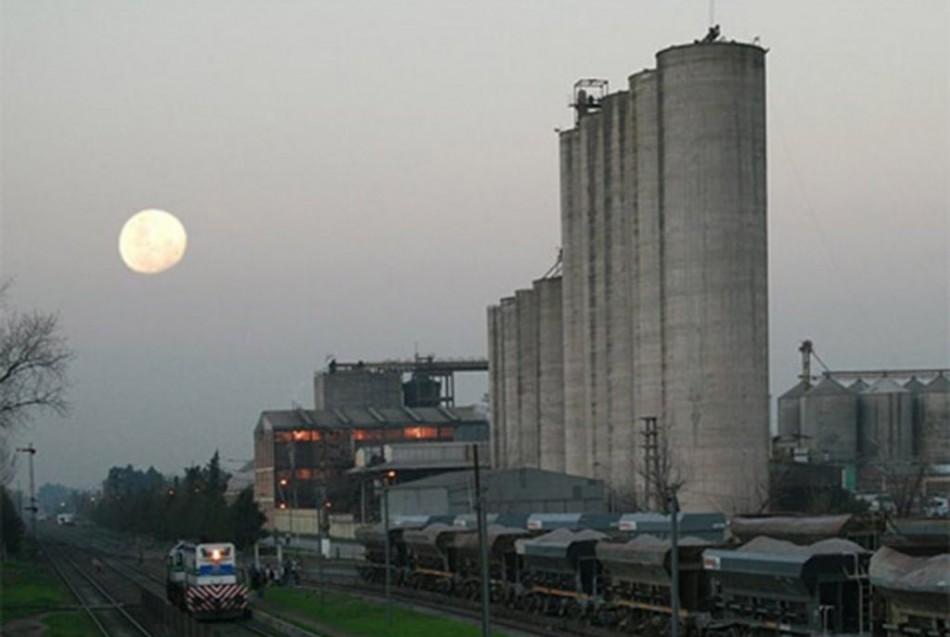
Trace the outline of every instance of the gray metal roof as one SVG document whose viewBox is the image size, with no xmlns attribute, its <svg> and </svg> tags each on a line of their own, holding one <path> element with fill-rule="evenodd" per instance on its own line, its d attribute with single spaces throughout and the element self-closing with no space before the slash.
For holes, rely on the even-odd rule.
<svg viewBox="0 0 950 637">
<path fill-rule="evenodd" d="M 779 401 L 784 400 L 800 398 L 803 395 L 808 392 L 811 386 L 806 381 L 802 380 L 778 398 Z"/>
<path fill-rule="evenodd" d="M 950 393 L 950 379 L 946 376 L 942 374 L 937 376 L 920 391 L 924 393 Z"/>
<path fill-rule="evenodd" d="M 378 428 L 395 426 L 468 424 L 482 424 L 486 422 L 484 415 L 473 407 L 455 407 L 453 408 L 414 408 L 410 411 L 405 409 L 391 408 L 343 408 L 332 410 L 308 410 L 300 409 L 263 411 L 259 417 L 258 428 L 273 430 L 325 428 Z M 413 418 L 412 413 L 418 415 L 419 419 Z"/>
<path fill-rule="evenodd" d="M 895 380 L 889 377 L 882 377 L 864 391 L 865 394 L 881 394 L 904 393 L 908 393 L 908 391 Z"/>
<path fill-rule="evenodd" d="M 829 377 L 822 379 L 819 383 L 808 392 L 807 397 L 834 395 L 851 395 L 852 392 L 837 381 Z"/>
</svg>

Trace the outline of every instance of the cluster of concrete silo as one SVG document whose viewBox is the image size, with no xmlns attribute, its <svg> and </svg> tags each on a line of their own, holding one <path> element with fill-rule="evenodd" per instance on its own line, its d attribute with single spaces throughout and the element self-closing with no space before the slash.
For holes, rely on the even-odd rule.
<svg viewBox="0 0 950 637">
<path fill-rule="evenodd" d="M 847 386 L 835 377 L 855 377 L 859 372 L 828 373 L 814 386 L 802 381 L 778 398 L 778 425 L 780 439 L 796 441 L 799 448 L 808 450 L 810 460 L 849 465 L 866 466 L 900 462 L 923 461 L 928 464 L 950 464 L 950 370 L 933 370 L 931 376 L 909 376 L 899 371 L 870 372 Z"/>
<path fill-rule="evenodd" d="M 693 509 L 754 510 L 766 494 L 768 448 L 767 275 L 764 49 L 725 41 L 672 47 L 657 54 L 656 67 L 630 76 L 628 89 L 598 98 L 580 94 L 576 126 L 560 133 L 562 276 L 544 279 L 489 308 L 489 327 L 494 463 L 501 467 L 534 466 L 607 480 L 616 496 L 628 501 L 644 491 L 649 468 L 644 464 L 643 418 L 656 417 L 659 453 L 669 455 L 670 481 L 683 482 L 681 505 Z"/>
</svg>

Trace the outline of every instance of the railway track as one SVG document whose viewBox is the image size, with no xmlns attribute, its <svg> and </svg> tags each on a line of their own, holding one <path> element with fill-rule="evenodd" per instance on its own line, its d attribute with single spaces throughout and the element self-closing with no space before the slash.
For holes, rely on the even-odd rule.
<svg viewBox="0 0 950 637">
<path fill-rule="evenodd" d="M 101 583 L 101 579 L 89 572 L 97 567 L 94 563 L 89 565 L 82 563 L 71 555 L 60 545 L 47 545 L 44 550 L 53 569 L 69 589 L 82 609 L 104 637 L 154 637 L 154 633 L 126 608 L 128 600 L 119 598 L 111 592 Z"/>
</svg>

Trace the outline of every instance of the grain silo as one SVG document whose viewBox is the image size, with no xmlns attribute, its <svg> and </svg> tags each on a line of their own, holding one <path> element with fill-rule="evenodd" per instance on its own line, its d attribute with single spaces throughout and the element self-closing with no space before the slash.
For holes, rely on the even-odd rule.
<svg viewBox="0 0 950 637">
<path fill-rule="evenodd" d="M 719 41 L 713 33 L 704 41 L 658 52 L 656 68 L 629 77 L 628 90 L 610 93 L 604 80 L 580 80 L 575 87 L 576 126 L 560 133 L 562 260 L 561 295 L 563 434 L 550 446 L 542 433 L 540 464 L 608 481 L 616 497 L 630 502 L 649 472 L 638 443 L 644 418 L 655 418 L 666 459 L 676 474 L 663 477 L 685 482 L 679 498 L 685 509 L 754 510 L 766 495 L 768 446 L 767 279 L 764 50 L 756 46 Z M 504 449 L 496 455 L 504 467 L 535 461 L 523 444 L 532 440 L 511 430 L 533 426 L 520 420 L 532 411 L 509 406 L 542 389 L 523 380 L 542 371 L 530 356 L 492 377 L 492 400 L 507 404 L 494 412 L 504 419 Z M 491 339 L 505 341 L 496 364 L 509 362 L 510 335 L 491 314 Z M 538 412 L 543 433 L 555 427 Z M 505 326 L 506 304 L 502 301 L 500 322 Z M 561 453 L 564 460 L 544 457 Z"/>
<path fill-rule="evenodd" d="M 777 399 L 778 434 L 783 440 L 788 441 L 796 439 L 800 436 L 802 427 L 801 418 L 801 399 L 811 387 L 810 382 L 800 381 Z"/>
<path fill-rule="evenodd" d="M 857 446 L 858 396 L 832 378 L 826 377 L 800 398 L 801 410 L 801 434 L 804 442 L 811 451 L 814 459 L 826 462 L 846 464 L 856 463 Z"/>
<path fill-rule="evenodd" d="M 921 455 L 931 463 L 945 465 L 950 464 L 950 380 L 944 374 L 940 374 L 918 392 L 917 397 L 920 415 Z"/>
<path fill-rule="evenodd" d="M 561 290 L 562 280 L 559 276 L 536 280 L 533 285 L 537 301 L 538 331 L 538 417 L 540 453 L 539 468 L 552 471 L 564 471 L 565 447 L 564 433 L 563 354 L 563 324 Z"/>
<path fill-rule="evenodd" d="M 912 458 L 913 444 L 913 395 L 892 378 L 885 376 L 876 381 L 860 395 L 859 452 L 863 461 L 870 464 L 893 461 L 907 461 Z"/>
</svg>

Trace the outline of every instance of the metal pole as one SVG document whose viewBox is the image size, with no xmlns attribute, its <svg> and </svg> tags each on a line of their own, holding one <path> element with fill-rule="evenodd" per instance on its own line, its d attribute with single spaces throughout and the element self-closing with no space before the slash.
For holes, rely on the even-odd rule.
<svg viewBox="0 0 950 637">
<path fill-rule="evenodd" d="M 475 504 L 476 508 L 481 568 L 482 625 L 482 637 L 490 637 L 490 576 L 485 508 L 481 488 L 478 444 L 472 444 L 473 452 L 475 487 Z"/>
<path fill-rule="evenodd" d="M 392 608 L 391 585 L 390 560 L 389 512 L 388 499 L 388 477 L 384 475 L 383 482 L 383 514 L 384 526 L 385 548 L 385 594 L 387 606 L 387 624 L 391 626 L 393 612 Z"/>
<path fill-rule="evenodd" d="M 29 453 L 29 478 L 30 500 L 30 505 L 28 509 L 31 513 L 31 527 L 34 544 L 37 540 L 37 513 L 38 509 L 35 494 L 34 466 L 33 457 L 36 453 L 36 450 L 31 442 L 26 448 L 16 448 L 16 452 Z"/>
<path fill-rule="evenodd" d="M 322 486 L 320 490 L 321 496 L 319 500 L 317 511 L 318 541 L 318 585 L 320 606 L 323 607 L 324 602 L 324 534 L 328 529 L 325 528 L 325 521 L 324 517 L 329 515 L 326 509 L 326 487 Z"/>
<path fill-rule="evenodd" d="M 671 623 L 671 637 L 679 637 L 679 611 L 680 607 L 679 598 L 678 541 L 678 520 L 679 508 L 677 495 L 675 488 L 669 496 L 671 520 L 671 610 L 672 614 Z"/>
</svg>

